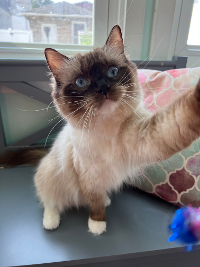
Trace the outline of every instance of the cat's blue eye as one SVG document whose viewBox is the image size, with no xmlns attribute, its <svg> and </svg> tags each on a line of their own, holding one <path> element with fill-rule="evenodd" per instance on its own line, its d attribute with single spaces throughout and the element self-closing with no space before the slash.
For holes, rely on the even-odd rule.
<svg viewBox="0 0 200 267">
<path fill-rule="evenodd" d="M 115 77 L 118 73 L 118 68 L 116 67 L 110 67 L 107 72 L 107 76 L 110 77 Z"/>
<path fill-rule="evenodd" d="M 88 80 L 82 77 L 78 77 L 80 78 L 77 78 L 75 82 L 78 87 L 83 87 L 87 85 L 88 84 Z"/>
</svg>

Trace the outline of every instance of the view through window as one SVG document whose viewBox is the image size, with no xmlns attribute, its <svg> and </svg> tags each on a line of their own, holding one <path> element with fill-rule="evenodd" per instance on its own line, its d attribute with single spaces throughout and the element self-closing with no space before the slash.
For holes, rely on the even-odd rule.
<svg viewBox="0 0 200 267">
<path fill-rule="evenodd" d="M 200 0 L 194 0 L 194 2 L 192 16 L 191 20 L 189 33 L 187 43 L 189 45 L 200 45 L 199 24 L 200 26 Z"/>
<path fill-rule="evenodd" d="M 85 1 L 67 0 L 69 1 L 57 0 L 0 0 L 0 42 L 29 43 L 43 43 L 60 44 L 93 45 L 93 4 L 94 0 Z"/>
</svg>

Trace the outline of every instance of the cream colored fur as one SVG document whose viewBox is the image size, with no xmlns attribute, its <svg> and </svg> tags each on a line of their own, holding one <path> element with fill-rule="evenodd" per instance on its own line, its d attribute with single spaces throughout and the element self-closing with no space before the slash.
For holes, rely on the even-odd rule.
<svg viewBox="0 0 200 267">
<path fill-rule="evenodd" d="M 67 208 L 83 206 L 87 204 L 86 200 L 79 185 L 79 179 L 86 181 L 88 190 L 101 192 L 107 199 L 107 194 L 114 190 L 117 191 L 124 182 L 138 170 L 139 165 L 136 166 L 132 160 L 128 156 L 127 151 L 122 150 L 123 142 L 122 137 L 124 133 L 121 131 L 121 127 L 130 111 L 121 115 L 117 109 L 113 112 L 102 118 L 100 114 L 95 124 L 91 130 L 82 130 L 71 127 L 69 123 L 65 126 L 58 136 L 49 154 L 42 159 L 35 176 L 35 182 L 38 196 L 45 207 L 56 208 L 61 212 Z M 113 109 L 112 105 L 116 105 L 116 103 L 110 103 L 111 109 Z M 105 201 L 108 205 L 109 200 Z"/>
</svg>

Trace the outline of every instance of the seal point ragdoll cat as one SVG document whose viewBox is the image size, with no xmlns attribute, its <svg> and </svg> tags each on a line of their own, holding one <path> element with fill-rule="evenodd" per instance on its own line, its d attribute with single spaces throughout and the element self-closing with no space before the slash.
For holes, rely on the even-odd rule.
<svg viewBox="0 0 200 267">
<path fill-rule="evenodd" d="M 45 55 L 52 74 L 52 97 L 55 105 L 62 118 L 68 122 L 65 127 L 61 130 L 48 154 L 43 157 L 39 164 L 34 178 L 37 194 L 44 208 L 43 224 L 45 229 L 54 229 L 58 227 L 60 222 L 60 214 L 66 209 L 88 205 L 90 212 L 88 224 L 89 229 L 93 234 L 98 235 L 106 231 L 106 224 L 105 207 L 111 203 L 108 196 L 110 192 L 119 190 L 123 183 L 135 179 L 138 171 L 146 165 L 167 159 L 177 152 L 189 146 L 193 141 L 199 137 L 200 129 L 200 81 L 196 87 L 188 90 L 165 108 L 160 110 L 154 114 L 150 114 L 145 108 L 142 101 L 143 97 L 141 87 L 138 81 L 136 65 L 130 61 L 124 52 L 124 46 L 120 28 L 117 24 L 112 30 L 104 46 L 93 50 L 83 55 L 78 54 L 71 58 L 65 56 L 50 48 L 45 49 Z M 40 150 L 38 157 L 42 155 Z"/>
</svg>

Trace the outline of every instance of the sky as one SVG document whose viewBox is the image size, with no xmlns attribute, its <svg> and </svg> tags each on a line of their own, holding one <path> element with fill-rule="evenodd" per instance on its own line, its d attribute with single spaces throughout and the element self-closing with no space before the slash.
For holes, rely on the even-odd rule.
<svg viewBox="0 0 200 267">
<path fill-rule="evenodd" d="M 71 4 L 80 2 L 87 1 L 92 3 L 95 1 L 93 0 L 53 0 L 55 3 L 60 2 L 66 1 L 67 2 L 71 3 Z"/>
</svg>

